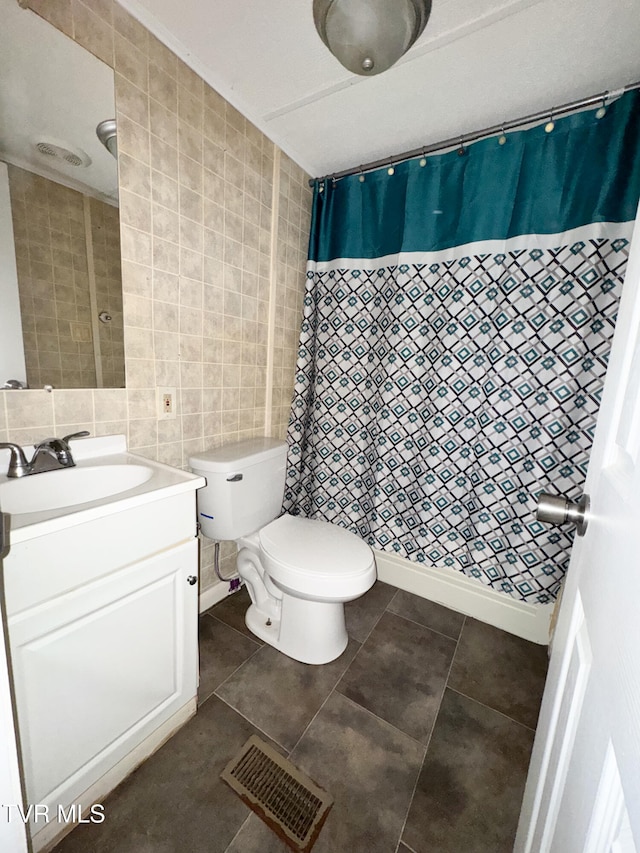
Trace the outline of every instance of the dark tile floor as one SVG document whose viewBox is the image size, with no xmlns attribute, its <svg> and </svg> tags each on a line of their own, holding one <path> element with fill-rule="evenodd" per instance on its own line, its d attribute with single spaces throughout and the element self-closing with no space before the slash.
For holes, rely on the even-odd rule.
<svg viewBox="0 0 640 853">
<path fill-rule="evenodd" d="M 243 624 L 248 597 L 244 589 L 213 608 L 200 619 L 200 685 L 198 714 L 105 800 L 105 824 L 78 826 L 55 850 L 61 853 L 284 853 L 288 849 L 219 779 L 220 771 L 253 732 L 268 740 L 334 797 L 335 803 L 313 851 L 318 853 L 511 853 L 547 665 L 546 649 L 379 582 L 364 597 L 347 605 L 348 648 L 338 660 L 321 667 L 306 666 L 287 658 L 252 636 Z"/>
</svg>

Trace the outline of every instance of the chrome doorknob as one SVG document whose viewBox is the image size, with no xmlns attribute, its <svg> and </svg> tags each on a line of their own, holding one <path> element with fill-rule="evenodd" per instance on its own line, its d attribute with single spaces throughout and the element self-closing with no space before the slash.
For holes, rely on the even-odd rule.
<svg viewBox="0 0 640 853">
<path fill-rule="evenodd" d="M 587 495 L 583 495 L 576 503 L 563 496 L 557 496 L 542 492 L 539 496 L 536 514 L 536 520 L 555 525 L 570 524 L 575 525 L 577 534 L 582 537 L 586 531 L 588 523 L 587 515 L 590 503 Z"/>
</svg>

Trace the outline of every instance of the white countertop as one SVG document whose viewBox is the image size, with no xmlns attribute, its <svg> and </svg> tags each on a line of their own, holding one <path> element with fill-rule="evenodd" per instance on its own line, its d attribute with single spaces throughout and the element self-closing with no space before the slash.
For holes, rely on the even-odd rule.
<svg viewBox="0 0 640 853">
<path fill-rule="evenodd" d="M 16 543 L 34 538 L 174 495 L 200 488 L 207 483 L 203 477 L 146 458 L 127 451 L 125 435 L 71 440 L 70 446 L 77 468 L 105 465 L 142 465 L 152 470 L 150 479 L 135 487 L 119 493 L 88 502 L 39 512 L 12 514 L 10 518 L 10 541 Z M 0 457 L 0 470 L 6 471 L 9 459 L 8 449 Z M 25 447 L 26 454 L 29 459 L 33 448 Z M 8 478 L 4 474 L 0 476 L 0 482 L 7 482 Z M 28 475 L 35 477 L 46 477 L 47 473 Z M 196 518 L 194 509 L 194 528 Z"/>
</svg>

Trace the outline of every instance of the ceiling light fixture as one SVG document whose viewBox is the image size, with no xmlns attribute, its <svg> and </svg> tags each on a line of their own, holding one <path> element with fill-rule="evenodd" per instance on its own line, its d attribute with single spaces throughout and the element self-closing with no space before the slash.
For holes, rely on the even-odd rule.
<svg viewBox="0 0 640 853">
<path fill-rule="evenodd" d="M 96 128 L 96 133 L 100 141 L 114 157 L 117 161 L 117 127 L 115 119 L 109 119 L 100 122 Z"/>
<path fill-rule="evenodd" d="M 378 74 L 388 69 L 403 56 L 415 42 L 424 30 L 431 10 L 431 0 L 313 0 L 313 15 L 316 28 L 322 40 L 340 63 L 353 73 L 368 76 Z"/>
</svg>

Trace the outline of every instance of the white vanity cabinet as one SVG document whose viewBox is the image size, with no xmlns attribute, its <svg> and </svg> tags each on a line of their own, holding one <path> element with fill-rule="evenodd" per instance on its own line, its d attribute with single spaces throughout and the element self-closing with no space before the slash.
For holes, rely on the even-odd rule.
<svg viewBox="0 0 640 853">
<path fill-rule="evenodd" d="M 69 806 L 82 807 L 82 816 L 182 724 L 195 712 L 198 671 L 197 623 L 198 615 L 198 548 L 195 518 L 195 484 L 191 481 L 189 490 L 152 493 L 145 501 L 113 502 L 108 514 L 75 518 L 75 524 L 24 538 L 18 534 L 4 562 L 6 608 L 27 799 L 28 804 L 44 806 L 47 820 L 30 821 L 34 850 L 47 847 L 65 826 L 57 821 L 59 805 L 69 814 Z"/>
</svg>

